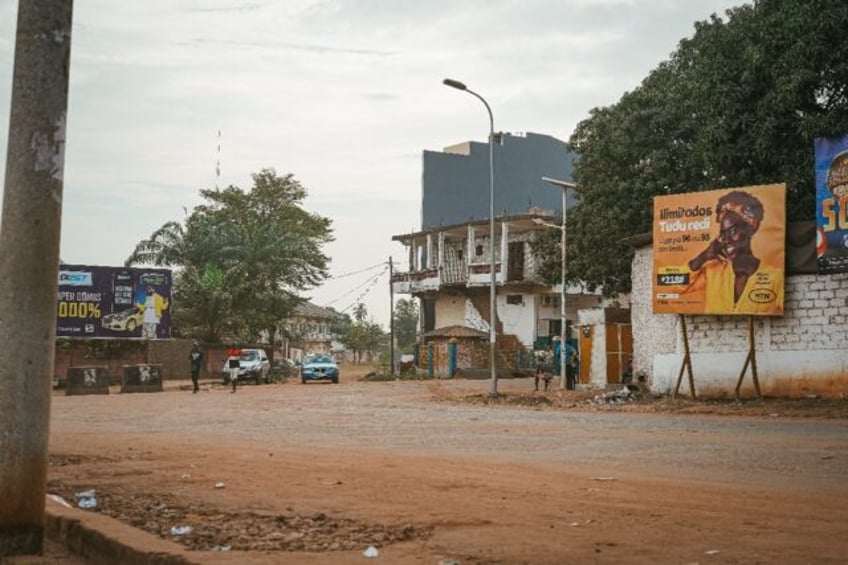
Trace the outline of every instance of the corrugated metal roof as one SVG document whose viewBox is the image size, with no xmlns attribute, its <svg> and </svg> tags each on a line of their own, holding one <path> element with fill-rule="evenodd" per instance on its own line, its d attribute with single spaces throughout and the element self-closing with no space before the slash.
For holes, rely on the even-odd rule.
<svg viewBox="0 0 848 565">
<path fill-rule="evenodd" d="M 340 316 L 338 312 L 330 308 L 321 307 L 307 301 L 297 306 L 294 312 L 295 316 L 315 318 L 325 318 L 329 319 L 336 318 Z"/>
</svg>

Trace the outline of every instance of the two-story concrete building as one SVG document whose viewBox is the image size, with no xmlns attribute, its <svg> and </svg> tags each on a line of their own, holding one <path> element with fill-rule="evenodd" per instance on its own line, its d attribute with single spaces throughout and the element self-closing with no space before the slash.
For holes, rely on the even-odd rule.
<svg viewBox="0 0 848 565">
<path fill-rule="evenodd" d="M 432 339 L 457 336 L 457 327 L 474 330 L 480 335 L 487 335 L 491 324 L 495 324 L 499 350 L 506 352 L 531 349 L 548 344 L 551 338 L 561 333 L 561 286 L 547 284 L 542 279 L 530 244 L 546 227 L 533 220 L 558 224 L 562 214 L 562 192 L 541 179 L 545 176 L 569 181 L 575 157 L 565 143 L 547 135 L 529 133 L 521 135 L 497 134 L 494 149 L 495 242 L 490 246 L 488 143 L 468 142 L 448 147 L 442 152 L 425 151 L 423 155 L 422 197 L 422 228 L 419 232 L 396 235 L 392 238 L 407 247 L 408 266 L 391 277 L 394 293 L 414 295 L 420 302 L 420 335 Z M 566 312 L 568 324 L 576 322 L 578 309 L 600 307 L 601 296 L 576 286 L 567 289 Z M 496 320 L 491 320 L 489 307 L 492 261 L 490 249 L 495 251 Z M 498 364 L 513 365 L 509 359 L 501 359 Z M 569 193 L 568 206 L 575 196 Z"/>
<path fill-rule="evenodd" d="M 489 241 L 489 220 L 484 220 L 393 236 L 408 249 L 408 269 L 393 273 L 392 283 L 395 293 L 413 295 L 419 299 L 421 316 L 420 331 L 426 333 L 453 326 L 461 326 L 488 333 L 490 326 L 491 255 Z M 506 348 L 531 348 L 549 343 L 551 337 L 561 334 L 561 286 L 546 284 L 539 275 L 538 264 L 529 244 L 545 228 L 533 221 L 535 217 L 550 222 L 555 218 L 548 214 L 535 212 L 497 218 L 495 242 L 496 324 L 499 346 Z M 567 288 L 566 311 L 568 322 L 576 321 L 578 309 L 599 307 L 602 299 L 598 294 L 585 292 L 581 286 Z"/>
</svg>

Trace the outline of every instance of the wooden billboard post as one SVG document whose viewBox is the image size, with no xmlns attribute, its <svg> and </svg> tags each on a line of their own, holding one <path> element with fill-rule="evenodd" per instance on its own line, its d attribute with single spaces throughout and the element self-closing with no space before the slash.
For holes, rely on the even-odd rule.
<svg viewBox="0 0 848 565">
<path fill-rule="evenodd" d="M 687 370 L 690 392 L 693 399 L 696 398 L 692 365 L 685 318 L 681 313 L 679 317 L 682 329 L 684 346 L 684 357 L 680 368 L 676 385 L 672 397 L 674 398 L 677 396 L 682 379 L 684 370 L 685 368 Z"/>
<path fill-rule="evenodd" d="M 756 351 L 754 335 L 754 317 L 749 315 L 748 334 L 749 349 L 735 389 L 736 400 L 740 400 L 739 391 L 749 364 L 751 368 L 752 377 L 757 397 L 761 399 L 761 392 L 758 379 L 756 361 Z"/>
</svg>

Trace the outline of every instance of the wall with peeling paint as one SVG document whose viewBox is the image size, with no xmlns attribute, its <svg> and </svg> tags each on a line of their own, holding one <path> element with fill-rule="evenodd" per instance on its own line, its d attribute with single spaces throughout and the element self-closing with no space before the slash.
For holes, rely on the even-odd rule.
<svg viewBox="0 0 848 565">
<path fill-rule="evenodd" d="M 785 314 L 781 317 L 755 317 L 754 325 L 757 370 L 762 395 L 796 397 L 815 394 L 827 397 L 839 397 L 848 393 L 848 274 L 830 275 L 798 274 L 787 276 L 785 290 Z M 634 373 L 647 375 L 653 391 L 665 394 L 674 390 L 683 359 L 684 347 L 680 318 L 676 315 L 653 315 L 651 305 L 651 278 L 652 250 L 649 245 L 636 249 L 632 267 L 632 315 L 634 339 Z M 686 323 L 692 357 L 695 387 L 698 396 L 721 397 L 733 395 L 748 352 L 748 316 L 686 316 Z M 753 396 L 754 388 L 749 367 L 740 392 L 742 396 Z M 685 374 L 680 390 L 681 394 L 690 394 Z"/>
</svg>

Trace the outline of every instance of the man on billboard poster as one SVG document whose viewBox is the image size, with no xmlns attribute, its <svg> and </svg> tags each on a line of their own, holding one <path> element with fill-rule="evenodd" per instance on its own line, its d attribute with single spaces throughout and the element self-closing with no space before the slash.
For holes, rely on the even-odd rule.
<svg viewBox="0 0 848 565">
<path fill-rule="evenodd" d="M 149 285 L 146 290 L 146 294 L 143 301 L 137 302 L 137 307 L 143 314 L 142 339 L 157 339 L 157 329 L 163 314 L 164 310 L 168 308 L 168 301 L 156 292 L 155 286 Z"/>
</svg>

